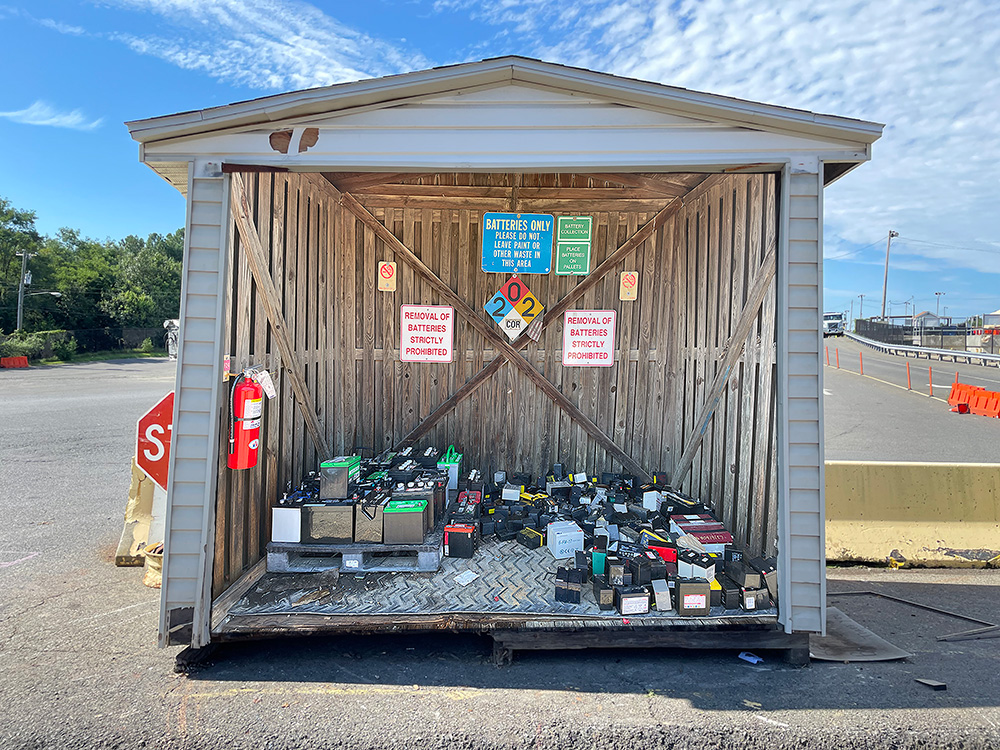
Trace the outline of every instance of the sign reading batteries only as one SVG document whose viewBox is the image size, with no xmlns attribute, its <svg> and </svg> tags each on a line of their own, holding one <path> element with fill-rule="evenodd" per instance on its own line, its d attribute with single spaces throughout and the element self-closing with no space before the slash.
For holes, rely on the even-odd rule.
<svg viewBox="0 0 1000 750">
<path fill-rule="evenodd" d="M 483 215 L 482 248 L 482 271 L 493 273 L 548 274 L 551 269 L 554 217 L 548 214 L 496 213 L 488 212 Z"/>
<path fill-rule="evenodd" d="M 487 302 L 484 306 L 487 312 L 496 322 L 508 337 L 513 340 L 543 311 L 543 305 L 528 289 L 524 282 L 516 275 L 510 278 Z"/>
</svg>

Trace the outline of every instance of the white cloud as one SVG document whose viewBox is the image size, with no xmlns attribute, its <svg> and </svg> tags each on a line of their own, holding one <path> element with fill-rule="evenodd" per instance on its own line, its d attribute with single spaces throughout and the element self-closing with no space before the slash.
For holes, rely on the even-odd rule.
<svg viewBox="0 0 1000 750">
<path fill-rule="evenodd" d="M 61 22 L 48 18 L 43 18 L 36 21 L 41 25 L 63 34 L 79 36 L 86 34 L 86 30 L 81 27 Z"/>
<path fill-rule="evenodd" d="M 299 0 L 110 0 L 119 6 L 156 14 L 172 25 L 171 32 L 154 35 L 116 34 L 112 36 L 137 52 L 155 56 L 186 69 L 203 71 L 215 79 L 263 90 L 300 89 L 395 73 L 426 66 L 427 59 L 339 23 L 313 6 Z"/>
<path fill-rule="evenodd" d="M 96 128 L 102 123 L 102 119 L 92 120 L 80 110 L 64 111 L 59 111 L 44 101 L 38 100 L 25 109 L 0 113 L 0 117 L 23 124 L 59 127 L 80 130 L 92 130 Z"/>
<path fill-rule="evenodd" d="M 883 138 L 873 146 L 873 160 L 827 190 L 825 212 L 830 255 L 843 253 L 838 237 L 855 248 L 886 236 L 889 229 L 951 247 L 926 245 L 909 248 L 913 256 L 986 272 L 1000 268 L 996 165 L 1000 160 L 1000 74 L 1000 16 L 992 0 L 894 0 L 846 2 L 839 0 L 792 0 L 766 5 L 757 0 L 581 0 L 569 14 L 560 0 L 437 0 L 438 11 L 466 10 L 474 17 L 499 25 L 514 25 L 532 48 L 530 54 L 559 62 L 736 97 L 887 123 Z M 546 26 L 561 27 L 557 34 L 546 33 Z"/>
</svg>

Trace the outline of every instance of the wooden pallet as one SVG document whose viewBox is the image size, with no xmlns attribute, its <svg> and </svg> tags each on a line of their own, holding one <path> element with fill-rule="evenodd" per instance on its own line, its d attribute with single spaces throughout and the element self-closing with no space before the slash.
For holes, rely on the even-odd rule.
<svg viewBox="0 0 1000 750">
<path fill-rule="evenodd" d="M 428 534 L 422 544 L 414 545 L 363 543 L 332 545 L 281 543 L 271 542 L 267 548 L 267 572 L 290 573 L 319 573 L 337 570 L 341 573 L 368 572 L 434 572 L 439 569 L 443 553 L 443 523 Z"/>
<path fill-rule="evenodd" d="M 553 650 L 599 648 L 666 648 L 703 650 L 710 649 L 745 650 L 762 649 L 783 651 L 785 662 L 796 665 L 809 664 L 809 635 L 805 633 L 788 634 L 774 626 L 768 627 L 738 626 L 683 628 L 668 626 L 615 631 L 551 629 L 524 630 L 498 630 L 493 633 L 493 661 L 499 666 L 511 663 L 515 652 L 525 650 Z"/>
</svg>

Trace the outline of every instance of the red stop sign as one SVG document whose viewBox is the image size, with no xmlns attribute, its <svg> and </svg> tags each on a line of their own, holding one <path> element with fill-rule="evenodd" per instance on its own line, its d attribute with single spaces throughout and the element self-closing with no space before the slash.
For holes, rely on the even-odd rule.
<svg viewBox="0 0 1000 750">
<path fill-rule="evenodd" d="M 137 436 L 136 459 L 138 466 L 158 485 L 166 491 L 173 414 L 174 392 L 171 391 L 137 421 Z"/>
</svg>

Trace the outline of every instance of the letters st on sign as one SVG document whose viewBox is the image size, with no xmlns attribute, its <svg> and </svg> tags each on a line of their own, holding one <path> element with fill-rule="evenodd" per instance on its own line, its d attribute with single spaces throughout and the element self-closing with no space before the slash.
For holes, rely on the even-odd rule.
<svg viewBox="0 0 1000 750">
<path fill-rule="evenodd" d="M 504 213 L 488 213 L 483 215 L 482 248 L 482 271 L 490 273 L 501 273 L 546 274 L 551 271 L 554 217 L 548 214 Z"/>
</svg>

